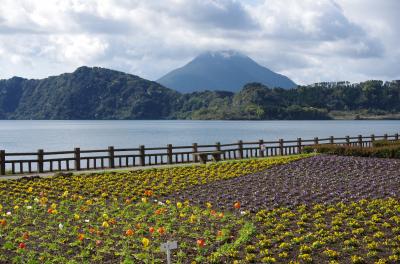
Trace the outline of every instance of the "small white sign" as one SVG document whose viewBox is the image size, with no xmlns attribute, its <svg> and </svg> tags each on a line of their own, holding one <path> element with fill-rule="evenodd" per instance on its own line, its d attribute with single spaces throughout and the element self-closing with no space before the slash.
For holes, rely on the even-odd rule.
<svg viewBox="0 0 400 264">
<path fill-rule="evenodd" d="M 167 263 L 170 264 L 171 264 L 171 250 L 176 249 L 177 249 L 178 246 L 177 241 L 167 241 L 166 243 L 162 243 L 160 247 L 160 248 L 162 252 L 166 252 L 167 256 Z"/>
<path fill-rule="evenodd" d="M 177 249 L 177 241 L 167 241 L 166 243 L 162 243 L 160 248 L 162 252 L 167 252 L 169 250 Z"/>
</svg>

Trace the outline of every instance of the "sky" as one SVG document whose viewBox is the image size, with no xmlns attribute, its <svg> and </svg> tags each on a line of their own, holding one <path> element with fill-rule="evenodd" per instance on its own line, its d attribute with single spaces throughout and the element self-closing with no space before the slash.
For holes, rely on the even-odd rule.
<svg viewBox="0 0 400 264">
<path fill-rule="evenodd" d="M 373 79 L 389 80 L 400 79 L 400 30 L 396 16 L 400 7 L 400 0 L 200 0 L 0 0 L 0 79 L 18 76 L 29 78 L 40 78 L 72 71 L 82 65 L 103 67 L 118 70 L 137 75 L 150 80 L 156 80 L 170 71 L 185 64 L 203 51 L 236 50 L 249 56 L 262 65 L 287 76 L 299 84 L 309 84 L 322 81 L 343 81 L 357 82 Z"/>
</svg>

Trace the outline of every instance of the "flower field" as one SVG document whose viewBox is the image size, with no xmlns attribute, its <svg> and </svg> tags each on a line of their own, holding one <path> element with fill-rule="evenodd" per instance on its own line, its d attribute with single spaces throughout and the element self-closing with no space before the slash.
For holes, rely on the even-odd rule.
<svg viewBox="0 0 400 264">
<path fill-rule="evenodd" d="M 215 163 L 206 165 L 89 174 L 38 179 L 24 179 L 0 182 L 0 263 L 166 263 L 166 254 L 160 250 L 160 244 L 167 241 L 178 241 L 178 249 L 173 251 L 172 260 L 176 263 L 400 263 L 400 163 L 395 160 L 315 155 L 297 155 L 291 156 Z"/>
</svg>

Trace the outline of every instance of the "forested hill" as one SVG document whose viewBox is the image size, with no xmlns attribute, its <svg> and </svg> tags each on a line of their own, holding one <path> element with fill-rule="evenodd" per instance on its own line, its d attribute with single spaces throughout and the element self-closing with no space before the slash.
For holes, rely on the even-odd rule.
<svg viewBox="0 0 400 264">
<path fill-rule="evenodd" d="M 339 83 L 321 83 L 288 90 L 277 88 L 271 89 L 259 83 L 251 83 L 244 86 L 242 90 L 237 93 L 218 91 L 207 91 L 182 94 L 167 88 L 155 82 L 149 81 L 133 75 L 97 67 L 81 67 L 72 73 L 68 73 L 39 80 L 29 80 L 17 77 L 6 80 L 0 80 L 0 119 L 251 119 L 258 120 L 281 119 L 324 119 L 341 118 L 345 119 L 364 118 L 400 118 L 400 81 L 387 82 L 377 81 L 367 81 L 359 84 Z"/>
<path fill-rule="evenodd" d="M 39 80 L 28 80 L 16 77 L 0 81 L 0 117 L 10 119 L 162 119 L 170 116 L 176 111 L 172 107 L 177 105 L 180 95 L 175 91 L 166 88 L 157 83 L 146 80 L 136 76 L 112 70 L 101 68 L 80 67 L 72 73 L 68 73 Z"/>
</svg>

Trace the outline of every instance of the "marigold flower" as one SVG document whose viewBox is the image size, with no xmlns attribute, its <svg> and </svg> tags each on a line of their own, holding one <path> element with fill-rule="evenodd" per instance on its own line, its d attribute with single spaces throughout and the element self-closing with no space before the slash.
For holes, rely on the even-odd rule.
<svg viewBox="0 0 400 264">
<path fill-rule="evenodd" d="M 108 228 L 109 227 L 109 223 L 106 221 L 105 220 L 102 224 L 103 229 L 104 228 Z"/>
<path fill-rule="evenodd" d="M 23 239 L 28 240 L 30 236 L 28 232 L 24 232 L 22 236 Z"/>
<path fill-rule="evenodd" d="M 81 233 L 79 234 L 78 235 L 78 240 L 83 241 L 85 237 L 86 236 L 82 233 Z"/>
<path fill-rule="evenodd" d="M 166 232 L 164 227 L 161 227 L 157 229 L 157 232 L 161 235 L 165 234 L 165 232 Z"/>
<path fill-rule="evenodd" d="M 234 202 L 234 208 L 236 209 L 240 209 L 241 205 L 240 202 L 236 202 L 235 204 Z"/>
<path fill-rule="evenodd" d="M 135 232 L 131 229 L 129 229 L 124 233 L 128 236 L 132 236 L 134 233 Z"/>
<path fill-rule="evenodd" d="M 3 226 L 5 226 L 7 223 L 6 219 L 1 219 L 0 221 L 0 225 Z"/>
</svg>

